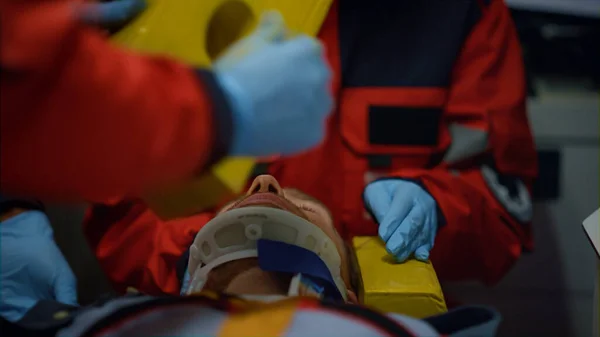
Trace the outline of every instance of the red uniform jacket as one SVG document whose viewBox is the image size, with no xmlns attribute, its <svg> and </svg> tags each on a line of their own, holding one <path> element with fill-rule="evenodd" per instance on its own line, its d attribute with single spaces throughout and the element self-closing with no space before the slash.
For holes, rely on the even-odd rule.
<svg viewBox="0 0 600 337">
<path fill-rule="evenodd" d="M 362 193 L 366 184 L 374 179 L 385 177 L 409 179 L 422 185 L 436 200 L 440 214 L 440 224 L 431 258 L 441 280 L 477 279 L 494 284 L 506 273 L 525 249 L 532 249 L 530 186 L 537 172 L 536 155 L 526 114 L 524 73 L 519 42 L 508 10 L 502 0 L 478 1 L 397 1 L 375 2 L 344 0 L 334 4 L 320 34 L 336 75 L 333 86 L 338 98 L 336 112 L 330 120 L 327 139 L 320 147 L 301 155 L 271 163 L 267 169 L 284 186 L 296 187 L 318 198 L 331 208 L 339 230 L 347 237 L 355 235 L 377 235 L 377 227 L 363 206 Z M 166 274 L 175 277 L 175 266 L 166 263 L 186 249 L 192 240 L 192 233 L 202 226 L 204 219 L 189 219 L 163 223 L 145 209 L 143 221 L 132 215 L 114 223 L 112 227 L 96 222 L 87 225 L 88 233 L 94 232 L 96 252 L 109 274 L 117 283 L 171 292 L 178 292 L 176 280 L 164 285 L 159 282 Z M 121 246 L 133 244 L 130 240 L 140 240 L 130 258 L 123 258 Z M 137 282 L 143 278 L 152 284 Z M 120 233 L 135 233 L 130 237 Z"/>
<path fill-rule="evenodd" d="M 0 0 L 0 70 L 1 156 L 0 185 L 3 194 L 70 199 L 104 200 L 127 193 L 136 193 L 150 186 L 186 177 L 201 170 L 224 154 L 228 147 L 231 125 L 231 115 L 221 91 L 210 72 L 199 71 L 165 58 L 143 56 L 117 48 L 109 43 L 100 31 L 81 25 L 74 16 L 73 0 Z"/>
</svg>

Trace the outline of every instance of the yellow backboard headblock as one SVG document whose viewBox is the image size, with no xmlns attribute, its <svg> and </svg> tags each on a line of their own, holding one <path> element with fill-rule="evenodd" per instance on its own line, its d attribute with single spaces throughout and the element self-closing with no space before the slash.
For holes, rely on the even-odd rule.
<svg viewBox="0 0 600 337">
<path fill-rule="evenodd" d="M 410 259 L 403 263 L 395 263 L 385 248 L 379 237 L 355 237 L 352 243 L 362 279 L 362 297 L 365 304 L 385 312 L 394 312 L 421 318 L 446 312 L 447 308 L 441 287 L 432 264 Z"/>
</svg>

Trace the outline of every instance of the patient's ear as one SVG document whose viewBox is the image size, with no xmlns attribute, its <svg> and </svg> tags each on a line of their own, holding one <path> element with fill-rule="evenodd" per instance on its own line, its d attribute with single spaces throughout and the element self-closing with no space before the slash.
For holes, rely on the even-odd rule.
<svg viewBox="0 0 600 337">
<path fill-rule="evenodd" d="M 356 295 L 352 290 L 348 289 L 347 290 L 347 299 L 348 303 L 355 304 L 359 304 L 359 303 L 358 299 Z"/>
</svg>

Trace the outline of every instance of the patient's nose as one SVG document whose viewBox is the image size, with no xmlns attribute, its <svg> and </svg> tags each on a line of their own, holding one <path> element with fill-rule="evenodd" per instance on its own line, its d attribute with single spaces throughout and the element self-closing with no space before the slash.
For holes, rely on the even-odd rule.
<svg viewBox="0 0 600 337">
<path fill-rule="evenodd" d="M 276 194 L 283 197 L 283 191 L 277 180 L 273 176 L 269 175 L 261 175 L 256 177 L 245 195 L 250 195 L 256 193 L 268 193 L 268 192 Z"/>
</svg>

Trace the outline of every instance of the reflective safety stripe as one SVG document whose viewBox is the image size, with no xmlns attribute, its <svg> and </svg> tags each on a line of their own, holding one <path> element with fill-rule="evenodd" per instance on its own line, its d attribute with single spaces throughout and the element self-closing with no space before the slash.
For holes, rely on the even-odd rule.
<svg viewBox="0 0 600 337">
<path fill-rule="evenodd" d="M 290 324 L 300 303 L 300 299 L 287 299 L 289 300 L 280 301 L 273 303 L 249 303 L 240 311 L 234 310 L 223 324 L 220 331 L 217 336 L 222 337 L 233 337 L 246 336 L 250 333 L 254 336 L 262 336 L 266 337 L 283 336 Z"/>
<path fill-rule="evenodd" d="M 481 168 L 482 175 L 489 188 L 500 203 L 516 220 L 522 223 L 527 223 L 531 221 L 533 216 L 533 210 L 531 197 L 527 188 L 521 180 L 515 181 L 516 194 L 512 196 L 509 192 L 508 188 L 501 183 L 497 172 L 489 166 L 483 165 Z"/>
<path fill-rule="evenodd" d="M 488 134 L 486 131 L 461 125 L 456 123 L 449 126 L 449 130 L 451 137 L 451 144 L 447 151 L 443 160 L 447 163 L 451 164 L 474 156 L 482 153 L 487 149 L 488 143 Z"/>
</svg>

